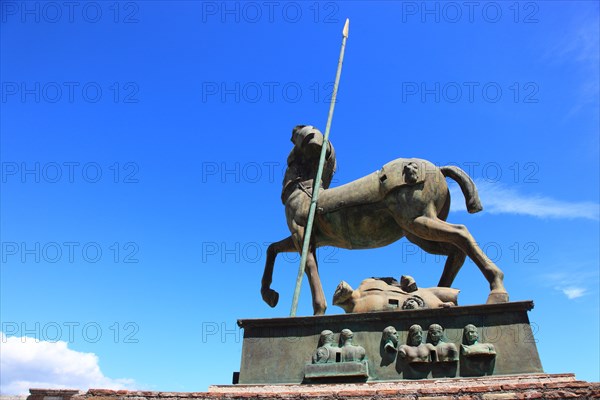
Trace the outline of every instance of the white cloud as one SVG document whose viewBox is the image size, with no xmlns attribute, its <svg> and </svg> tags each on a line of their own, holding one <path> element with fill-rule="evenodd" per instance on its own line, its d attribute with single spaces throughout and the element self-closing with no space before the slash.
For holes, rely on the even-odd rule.
<svg viewBox="0 0 600 400">
<path fill-rule="evenodd" d="M 598 35 L 598 22 L 597 9 L 592 13 L 579 15 L 576 20 L 570 22 L 570 28 L 564 33 L 559 41 L 554 44 L 547 56 L 563 62 L 575 60 L 580 63 L 588 64 L 590 68 L 597 67 L 600 60 L 600 39 Z"/>
<path fill-rule="evenodd" d="M 585 105 L 590 105 L 597 109 L 598 105 L 598 92 L 600 88 L 600 80 L 597 73 L 600 63 L 600 38 L 598 34 L 598 11 L 597 6 L 593 6 L 591 10 L 587 10 L 574 16 L 572 20 L 567 22 L 566 28 L 556 40 L 546 42 L 551 46 L 545 55 L 546 62 L 574 65 L 579 73 L 580 78 L 579 91 L 579 103 L 572 106 L 567 115 L 569 117 L 574 117 Z"/>
<path fill-rule="evenodd" d="M 476 185 L 484 208 L 484 212 L 488 212 L 492 214 L 516 214 L 527 215 L 542 218 L 565 218 L 570 219 L 579 218 L 597 221 L 600 219 L 600 205 L 592 202 L 568 202 L 554 199 L 539 195 L 526 195 L 505 186 L 499 183 L 490 183 L 483 180 L 477 180 Z M 464 198 L 457 184 L 451 183 L 449 184 L 452 200 L 453 198 L 451 211 L 465 211 Z"/>
<path fill-rule="evenodd" d="M 29 388 L 64 388 L 86 390 L 90 388 L 125 389 L 131 389 L 134 382 L 130 379 L 112 379 L 104 376 L 98 364 L 98 357 L 93 353 L 84 353 L 69 349 L 66 342 L 62 341 L 53 342 L 41 341 L 28 337 L 7 337 L 0 331 L 1 346 L 0 373 L 0 391 L 1 395 L 20 394 L 28 394 Z"/>
<path fill-rule="evenodd" d="M 581 297 L 586 294 L 586 290 L 585 288 L 577 287 L 570 287 L 566 288 L 560 289 L 567 297 L 569 299 L 574 299 L 580 297 Z"/>
<path fill-rule="evenodd" d="M 588 264 L 571 265 L 569 270 L 560 270 L 544 273 L 540 275 L 539 283 L 540 281 L 546 286 L 551 287 L 555 290 L 562 293 L 570 300 L 576 299 L 591 293 L 588 288 L 598 287 L 598 277 L 599 279 L 597 264 L 592 262 Z"/>
</svg>

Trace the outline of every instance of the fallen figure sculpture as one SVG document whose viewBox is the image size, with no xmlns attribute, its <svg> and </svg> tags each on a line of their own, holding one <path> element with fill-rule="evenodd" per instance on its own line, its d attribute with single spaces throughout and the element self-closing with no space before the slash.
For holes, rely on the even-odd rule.
<svg viewBox="0 0 600 400">
<path fill-rule="evenodd" d="M 452 307 L 458 305 L 457 299 L 459 291 L 458 289 L 444 287 L 418 288 L 412 277 L 408 276 L 403 276 L 400 283 L 392 278 L 371 278 L 363 280 L 358 288 L 354 289 L 343 280 L 337 287 L 333 297 L 333 304 L 344 309 L 346 313 L 356 313 L 380 311 L 403 310 Z"/>
</svg>

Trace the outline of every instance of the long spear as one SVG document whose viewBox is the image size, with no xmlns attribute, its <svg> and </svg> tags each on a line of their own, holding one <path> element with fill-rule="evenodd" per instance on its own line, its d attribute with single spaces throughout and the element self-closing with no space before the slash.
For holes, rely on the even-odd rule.
<svg viewBox="0 0 600 400">
<path fill-rule="evenodd" d="M 293 297 L 290 315 L 292 317 L 296 315 L 302 280 L 306 265 L 313 225 L 314 217 L 318 200 L 319 192 L 327 150 L 329 146 L 328 138 L 335 105 L 344 56 L 345 47 L 349 29 L 349 19 L 347 19 L 342 32 L 343 37 L 334 86 L 329 111 L 327 123 L 317 172 L 313 185 L 313 191 L 310 206 L 307 224 L 305 228 L 300 265 Z"/>
</svg>

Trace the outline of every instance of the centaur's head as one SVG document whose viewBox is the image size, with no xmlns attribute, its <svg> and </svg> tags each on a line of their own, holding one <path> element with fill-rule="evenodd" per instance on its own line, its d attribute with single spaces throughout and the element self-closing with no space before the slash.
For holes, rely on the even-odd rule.
<svg viewBox="0 0 600 400">
<path fill-rule="evenodd" d="M 291 143 L 295 144 L 287 159 L 288 168 L 284 182 L 284 188 L 290 180 L 294 180 L 299 172 L 297 166 L 307 170 L 300 171 L 303 179 L 312 178 L 315 176 L 320 156 L 324 142 L 324 136 L 316 127 L 309 125 L 298 125 L 292 129 Z M 335 151 L 330 141 L 327 148 L 325 161 L 321 183 L 323 188 L 328 189 L 336 169 L 336 164 Z M 291 175 L 287 176 L 290 171 Z"/>
<path fill-rule="evenodd" d="M 294 145 L 295 149 L 305 154 L 305 156 L 320 156 L 321 148 L 323 146 L 324 138 L 323 134 L 315 127 L 310 125 L 297 125 L 292 131 L 291 141 Z"/>
</svg>

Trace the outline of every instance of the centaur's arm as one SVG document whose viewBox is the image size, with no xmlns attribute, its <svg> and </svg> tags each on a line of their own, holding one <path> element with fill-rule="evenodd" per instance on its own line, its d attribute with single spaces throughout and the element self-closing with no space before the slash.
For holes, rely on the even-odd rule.
<svg viewBox="0 0 600 400">
<path fill-rule="evenodd" d="M 335 151 L 333 145 L 328 141 L 328 146 L 324 168 L 321 183 L 322 181 L 322 187 L 325 189 L 329 188 L 331 182 L 337 166 L 336 162 Z"/>
</svg>

